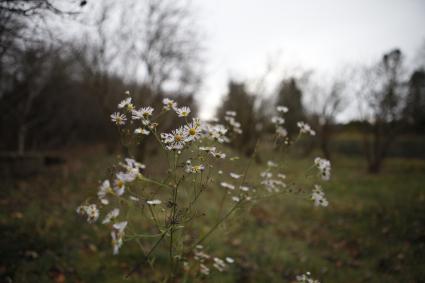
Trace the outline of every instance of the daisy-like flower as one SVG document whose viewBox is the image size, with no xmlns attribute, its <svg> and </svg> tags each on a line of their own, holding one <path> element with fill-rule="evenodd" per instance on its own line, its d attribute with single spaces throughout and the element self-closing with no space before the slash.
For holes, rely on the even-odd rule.
<svg viewBox="0 0 425 283">
<path fill-rule="evenodd" d="M 331 164 L 329 160 L 318 157 L 316 158 L 315 158 L 314 162 L 317 168 L 319 169 L 321 178 L 326 181 L 330 180 L 331 172 Z"/>
<path fill-rule="evenodd" d="M 193 119 L 193 121 L 187 125 L 184 126 L 184 131 L 188 141 L 194 141 L 198 140 L 201 136 L 202 131 L 201 130 L 201 125 L 199 119 Z"/>
<path fill-rule="evenodd" d="M 172 133 L 162 133 L 161 136 L 162 139 L 164 144 L 166 144 L 166 148 L 169 150 L 182 150 L 187 142 L 187 136 L 185 130 L 184 132 L 184 128 L 180 127 L 180 128 L 173 130 Z"/>
<path fill-rule="evenodd" d="M 155 199 L 151 200 L 147 200 L 146 203 L 150 205 L 158 205 L 162 203 L 162 201 L 158 199 Z"/>
<path fill-rule="evenodd" d="M 235 188 L 235 186 L 231 184 L 225 182 L 221 182 L 220 185 L 224 188 L 231 189 L 229 190 L 234 190 Z"/>
<path fill-rule="evenodd" d="M 214 157 L 220 159 L 225 159 L 226 155 L 226 154 L 221 152 L 215 151 L 211 151 L 210 154 Z"/>
<path fill-rule="evenodd" d="M 114 190 L 116 194 L 116 195 L 120 196 L 124 194 L 125 188 L 125 184 L 134 181 L 137 175 L 133 172 L 127 173 L 123 172 L 119 172 L 116 174 L 116 178 L 114 182 Z"/>
<path fill-rule="evenodd" d="M 112 194 L 113 192 L 112 187 L 111 189 L 110 181 L 105 179 L 99 188 L 97 195 L 102 204 L 106 205 L 109 204 L 109 201 L 106 196 L 108 195 L 106 194 Z"/>
<path fill-rule="evenodd" d="M 123 100 L 118 104 L 118 108 L 121 109 L 125 108 L 126 107 L 130 109 L 131 110 L 133 106 L 131 102 L 132 102 L 132 98 L 131 97 L 127 97 L 127 98 Z"/>
<path fill-rule="evenodd" d="M 176 109 L 177 107 L 177 103 L 175 101 L 168 98 L 164 98 L 163 101 L 163 103 L 164 107 L 163 105 L 164 110 L 168 110 L 167 111 L 172 109 Z"/>
<path fill-rule="evenodd" d="M 143 128 L 136 128 L 134 132 L 136 134 L 149 135 L 150 133 L 151 132 Z"/>
<path fill-rule="evenodd" d="M 287 113 L 289 109 L 287 107 L 283 106 L 280 106 L 280 105 L 276 107 L 277 111 L 283 113 Z"/>
<path fill-rule="evenodd" d="M 271 119 L 271 121 L 273 124 L 280 125 L 284 124 L 285 120 L 281 117 L 277 116 L 273 116 Z"/>
<path fill-rule="evenodd" d="M 140 163 L 135 160 L 131 158 L 125 158 L 125 163 L 120 163 L 121 166 L 126 169 L 126 173 L 122 173 L 120 174 L 120 178 L 125 182 L 131 182 L 141 175 L 141 171 L 145 169 L 146 167 L 144 164 Z"/>
<path fill-rule="evenodd" d="M 229 175 L 233 178 L 236 179 L 238 179 L 242 177 L 242 175 L 231 172 Z"/>
<path fill-rule="evenodd" d="M 175 110 L 176 114 L 177 112 L 178 117 L 188 117 L 191 111 L 190 107 L 184 106 L 176 109 Z"/>
<path fill-rule="evenodd" d="M 148 121 L 150 117 L 151 117 L 154 110 L 153 108 L 148 106 L 149 107 L 143 107 L 138 110 L 133 110 L 132 113 L 132 119 L 137 120 L 141 120 Z"/>
<path fill-rule="evenodd" d="M 310 134 L 311 136 L 315 136 L 315 131 L 311 129 L 310 125 L 307 124 L 301 121 L 299 122 L 297 122 L 297 126 L 299 127 L 300 131 L 300 133 L 305 134 Z"/>
<path fill-rule="evenodd" d="M 107 214 L 102 222 L 102 224 L 106 224 L 111 222 L 114 219 L 118 217 L 120 210 L 117 208 L 114 209 Z"/>
<path fill-rule="evenodd" d="M 118 112 L 116 112 L 110 115 L 112 122 L 113 122 L 117 125 L 124 125 L 127 120 L 126 116 L 125 115 Z"/>
<path fill-rule="evenodd" d="M 201 164 L 199 165 L 194 165 L 194 166 L 190 164 L 187 164 L 185 168 L 185 172 L 188 173 L 192 173 L 194 174 L 203 172 L 205 170 L 205 166 Z"/>
<path fill-rule="evenodd" d="M 111 233 L 112 242 L 113 250 L 113 254 L 116 255 L 119 253 L 119 250 L 123 244 L 124 230 L 127 225 L 127 221 L 125 221 L 123 222 L 117 223 L 113 225 L 113 230 Z"/>
<path fill-rule="evenodd" d="M 92 223 L 96 222 L 99 217 L 99 211 L 96 205 L 97 204 L 92 204 L 88 205 L 83 205 L 78 207 L 76 211 L 79 214 L 87 217 L 87 221 L 88 223 Z"/>
<path fill-rule="evenodd" d="M 287 136 L 288 134 L 287 130 L 284 128 L 280 126 L 277 126 L 276 129 L 276 133 L 278 136 L 283 138 Z"/>
<path fill-rule="evenodd" d="M 316 206 L 320 206 L 324 207 L 328 206 L 328 202 L 322 189 L 320 185 L 315 185 L 313 190 L 312 193 L 311 199 L 314 201 L 314 205 Z"/>
</svg>

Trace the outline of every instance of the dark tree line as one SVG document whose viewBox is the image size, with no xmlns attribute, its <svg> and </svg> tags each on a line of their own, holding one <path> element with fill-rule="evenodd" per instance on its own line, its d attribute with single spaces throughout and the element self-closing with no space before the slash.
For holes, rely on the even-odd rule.
<svg viewBox="0 0 425 283">
<path fill-rule="evenodd" d="M 109 116 L 116 108 L 117 103 L 124 98 L 124 92 L 128 89 L 141 105 L 151 105 L 161 109 L 163 98 L 171 96 L 182 104 L 189 105 L 196 114 L 194 95 L 199 84 L 198 59 L 198 42 L 196 42 L 196 29 L 190 35 L 184 25 L 190 15 L 183 4 L 178 1 L 127 1 L 119 5 L 112 1 L 103 1 L 91 6 L 89 18 L 94 29 L 83 34 L 80 38 L 70 40 L 49 36 L 53 28 L 48 22 L 53 19 L 58 22 L 75 15 L 83 16 L 83 12 L 77 9 L 87 1 L 53 1 L 0 1 L 1 22 L 0 29 L 0 109 L 1 113 L 0 128 L 0 150 L 16 151 L 22 154 L 26 152 L 58 148 L 74 143 L 105 142 L 113 148 L 117 146 L 117 132 L 111 125 Z M 140 21 L 134 25 L 122 25 L 131 13 L 145 11 L 144 17 L 130 17 Z M 138 150 L 138 155 L 142 155 L 147 150 L 142 144 Z M 110 23 L 118 20 L 119 25 L 111 31 Z M 162 124 L 171 127 L 175 121 L 171 120 Z M 121 39 L 135 37 L 132 41 Z"/>
</svg>

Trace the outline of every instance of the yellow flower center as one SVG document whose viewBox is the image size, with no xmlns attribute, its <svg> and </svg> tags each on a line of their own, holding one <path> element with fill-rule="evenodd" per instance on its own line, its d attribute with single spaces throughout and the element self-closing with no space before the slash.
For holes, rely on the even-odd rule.
<svg viewBox="0 0 425 283">
<path fill-rule="evenodd" d="M 119 187 L 120 188 L 124 186 L 124 182 L 121 180 L 117 180 L 116 184 L 118 188 Z"/>
<path fill-rule="evenodd" d="M 181 135 L 177 134 L 176 134 L 174 139 L 175 139 L 176 142 L 180 142 L 183 138 Z"/>
<path fill-rule="evenodd" d="M 194 136 L 196 133 L 196 129 L 194 128 L 190 128 L 189 130 L 189 134 L 192 136 Z"/>
</svg>

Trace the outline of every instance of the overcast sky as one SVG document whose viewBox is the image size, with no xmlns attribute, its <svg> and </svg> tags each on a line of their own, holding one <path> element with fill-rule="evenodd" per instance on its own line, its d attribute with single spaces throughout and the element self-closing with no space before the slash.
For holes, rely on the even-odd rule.
<svg viewBox="0 0 425 283">
<path fill-rule="evenodd" d="M 399 47 L 405 53 L 408 65 L 414 66 L 414 57 L 425 38 L 425 0 L 290 0 L 202 0 L 192 2 L 195 6 L 200 27 L 205 33 L 206 63 L 204 87 L 199 97 L 202 117 L 210 117 L 226 90 L 228 79 L 252 80 L 264 73 L 268 58 L 275 58 L 277 68 L 282 71 L 296 68 L 311 69 L 322 75 L 331 75 L 343 65 L 375 62 L 385 52 L 394 47 Z"/>
</svg>

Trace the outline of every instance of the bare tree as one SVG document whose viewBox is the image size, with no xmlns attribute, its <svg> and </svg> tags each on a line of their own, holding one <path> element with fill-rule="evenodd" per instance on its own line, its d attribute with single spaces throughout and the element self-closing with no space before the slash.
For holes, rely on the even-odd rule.
<svg viewBox="0 0 425 283">
<path fill-rule="evenodd" d="M 334 131 L 336 120 L 336 116 L 344 110 L 347 106 L 346 93 L 346 79 L 339 77 L 332 80 L 331 83 L 326 86 L 320 85 L 316 85 L 311 89 L 312 101 L 310 110 L 315 121 L 317 131 L 319 136 L 320 148 L 325 158 L 331 160 L 331 153 L 330 144 Z"/>
<path fill-rule="evenodd" d="M 400 49 L 394 49 L 384 55 L 378 63 L 370 67 L 363 69 L 361 73 L 361 84 L 358 94 L 361 110 L 362 118 L 365 123 L 363 134 L 365 154 L 368 165 L 368 171 L 371 173 L 379 173 L 391 143 L 395 140 L 399 129 L 399 123 L 404 105 L 405 89 L 402 77 L 403 73 L 402 62 L 403 64 L 403 57 Z"/>
</svg>

